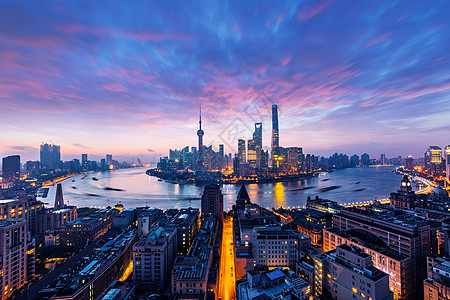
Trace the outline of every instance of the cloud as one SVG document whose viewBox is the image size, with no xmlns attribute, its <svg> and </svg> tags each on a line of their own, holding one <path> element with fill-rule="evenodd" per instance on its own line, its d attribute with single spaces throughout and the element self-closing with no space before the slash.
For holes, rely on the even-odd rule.
<svg viewBox="0 0 450 300">
<path fill-rule="evenodd" d="M 72 143 L 73 146 L 84 149 L 89 149 L 91 148 L 87 146 L 82 144 L 76 143 Z"/>
<path fill-rule="evenodd" d="M 155 150 L 151 149 L 147 149 L 148 152 L 155 152 Z"/>
<path fill-rule="evenodd" d="M 38 149 L 33 147 L 27 146 L 12 146 L 8 147 L 12 150 L 19 151 L 34 151 Z"/>
</svg>

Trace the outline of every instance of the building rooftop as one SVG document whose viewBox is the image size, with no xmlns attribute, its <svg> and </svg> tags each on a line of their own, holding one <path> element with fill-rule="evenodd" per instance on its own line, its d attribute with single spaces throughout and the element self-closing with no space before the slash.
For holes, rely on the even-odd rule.
<svg viewBox="0 0 450 300">
<path fill-rule="evenodd" d="M 245 300 L 264 299 L 282 299 L 278 298 L 283 294 L 287 294 L 290 292 L 299 293 L 299 291 L 309 287 L 309 284 L 298 276 L 293 271 L 289 270 L 285 270 L 275 269 L 275 270 L 264 273 L 262 275 L 267 278 L 274 281 L 280 279 L 284 278 L 281 283 L 274 285 L 262 286 L 260 283 L 252 287 L 246 282 L 238 285 L 237 290 L 239 294 L 239 299 Z"/>
<path fill-rule="evenodd" d="M 213 228 L 216 223 L 215 217 L 210 217 L 203 222 L 201 230 L 197 234 L 187 256 L 178 256 L 175 261 L 172 273 L 177 273 L 176 280 L 205 280 L 207 275 L 209 262 L 212 253 L 211 236 L 214 232 L 215 228 Z"/>
<path fill-rule="evenodd" d="M 387 256 L 399 261 L 409 259 L 408 255 L 401 254 L 397 252 L 392 250 L 382 241 L 379 238 L 372 234 L 368 234 L 354 229 L 345 231 L 341 230 L 337 228 L 330 228 L 325 230 L 333 233 L 350 240 L 356 242 L 356 243 Z"/>
<path fill-rule="evenodd" d="M 374 267 L 373 265 L 369 267 L 363 268 L 359 267 L 347 260 L 341 258 L 336 255 L 336 249 L 317 255 L 318 258 L 330 260 L 346 268 L 354 271 L 358 273 L 362 274 L 367 278 L 375 282 L 385 277 L 389 276 L 388 274 Z M 351 248 L 350 246 L 347 247 Z"/>
<path fill-rule="evenodd" d="M 368 225 L 372 225 L 390 232 L 396 233 L 405 237 L 410 238 L 414 237 L 418 234 L 415 230 L 421 227 L 429 226 L 427 222 L 422 218 L 417 217 L 413 214 L 403 210 L 387 208 L 382 208 L 371 206 L 365 207 L 352 207 L 343 209 L 341 212 L 335 215 L 355 220 Z"/>
<path fill-rule="evenodd" d="M 0 220 L 0 228 L 3 227 L 7 227 L 21 222 L 25 222 L 25 220 L 23 219 L 11 220 L 13 219 L 2 219 L 4 220 Z"/>
<path fill-rule="evenodd" d="M 276 280 L 285 276 L 285 275 L 280 269 L 276 269 L 272 271 L 265 274 L 270 280 Z"/>
<path fill-rule="evenodd" d="M 114 262 L 121 254 L 132 242 L 135 237 L 136 233 L 134 230 L 122 233 L 102 247 L 95 249 L 89 257 L 85 257 L 74 267 L 67 272 L 59 276 L 57 281 L 51 286 L 41 291 L 47 295 L 50 293 L 57 296 L 64 296 L 73 295 L 87 285 L 101 274 L 114 263 Z"/>
<path fill-rule="evenodd" d="M 73 206 L 74 207 L 68 207 L 56 210 L 53 210 L 52 213 L 59 214 L 65 213 L 73 210 L 77 208 Z"/>
<path fill-rule="evenodd" d="M 442 276 L 447 277 L 445 278 L 450 278 L 450 261 L 446 261 L 442 263 L 436 265 L 432 267 L 433 272 L 440 274 Z"/>
</svg>

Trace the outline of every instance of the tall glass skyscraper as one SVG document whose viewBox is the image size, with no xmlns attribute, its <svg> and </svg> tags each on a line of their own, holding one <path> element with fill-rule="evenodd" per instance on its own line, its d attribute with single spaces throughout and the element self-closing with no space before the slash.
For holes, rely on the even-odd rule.
<svg viewBox="0 0 450 300">
<path fill-rule="evenodd" d="M 256 155 L 256 167 L 260 167 L 261 158 L 262 142 L 262 123 L 255 123 L 255 130 L 253 134 L 253 138 Z"/>
<path fill-rule="evenodd" d="M 277 105 L 272 105 L 272 141 L 271 148 L 272 146 L 272 151 L 277 148 L 279 147 L 279 135 L 278 116 Z"/>
<path fill-rule="evenodd" d="M 246 145 L 245 140 L 241 139 L 239 139 L 238 142 L 238 158 L 240 163 L 242 163 L 246 162 Z"/>
</svg>

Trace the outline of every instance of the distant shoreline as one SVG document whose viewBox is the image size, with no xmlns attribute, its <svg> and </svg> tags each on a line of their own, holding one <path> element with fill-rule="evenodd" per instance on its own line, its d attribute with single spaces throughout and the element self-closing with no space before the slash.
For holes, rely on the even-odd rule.
<svg viewBox="0 0 450 300">
<path fill-rule="evenodd" d="M 213 184 L 211 183 L 220 184 L 239 184 L 243 182 L 246 183 L 262 184 L 269 183 L 286 182 L 312 178 L 318 176 L 320 172 L 313 172 L 305 174 L 293 175 L 285 175 L 281 177 L 275 178 L 239 178 L 227 179 L 229 178 L 221 179 L 204 179 L 186 178 L 182 179 L 176 178 L 177 173 L 167 173 L 156 171 L 156 169 L 148 169 L 145 173 L 149 176 L 158 178 L 158 180 L 163 181 L 174 184 Z"/>
</svg>

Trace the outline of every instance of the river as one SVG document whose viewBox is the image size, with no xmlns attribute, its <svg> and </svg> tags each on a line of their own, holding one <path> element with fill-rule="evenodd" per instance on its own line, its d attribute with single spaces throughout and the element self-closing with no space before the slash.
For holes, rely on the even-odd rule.
<svg viewBox="0 0 450 300">
<path fill-rule="evenodd" d="M 158 180 L 145 174 L 146 168 L 134 168 L 105 172 L 90 173 L 82 180 L 83 175 L 74 176 L 62 182 L 64 199 L 65 203 L 79 207 L 100 207 L 113 206 L 119 202 L 127 208 L 143 206 L 157 207 L 163 209 L 189 207 L 200 207 L 202 186 L 173 184 Z M 393 167 L 370 167 L 368 168 L 351 168 L 338 170 L 318 177 L 298 181 L 260 184 L 248 184 L 247 188 L 252 202 L 257 203 L 264 207 L 302 207 L 306 205 L 307 196 L 326 198 L 343 204 L 369 201 L 375 198 L 380 199 L 388 197 L 390 193 L 398 189 L 400 185 L 401 175 L 392 172 Z M 241 184 L 236 185 L 222 185 L 221 189 L 224 196 L 224 210 L 230 210 L 235 201 Z M 56 189 L 55 186 L 50 186 L 48 197 L 41 200 L 53 206 Z M 338 188 L 332 189 L 326 189 L 333 186 Z M 115 190 L 104 190 L 109 187 Z M 99 180 L 92 180 L 93 176 Z"/>
</svg>

